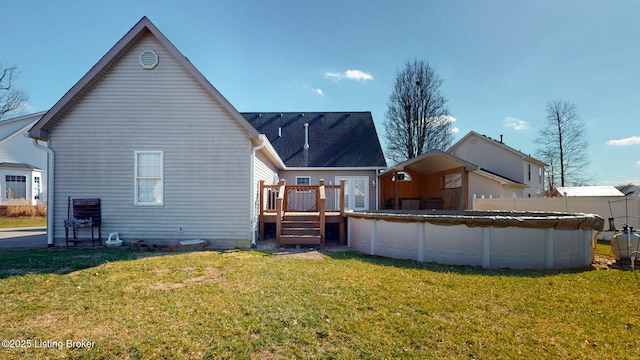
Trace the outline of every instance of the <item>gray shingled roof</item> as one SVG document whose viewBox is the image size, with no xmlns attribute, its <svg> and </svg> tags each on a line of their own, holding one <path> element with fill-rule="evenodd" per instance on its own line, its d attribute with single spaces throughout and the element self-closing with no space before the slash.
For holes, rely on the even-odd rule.
<svg viewBox="0 0 640 360">
<path fill-rule="evenodd" d="M 260 133 L 265 134 L 287 167 L 386 167 L 386 163 L 372 117 L 371 112 L 310 112 L 306 113 L 294 112 L 285 113 L 275 112 L 267 113 L 241 113 Z M 304 123 L 309 123 L 309 150 L 304 150 L 305 134 Z"/>
<path fill-rule="evenodd" d="M 29 170 L 42 170 L 38 168 L 29 164 L 23 163 L 2 162 L 0 162 L 0 169 L 8 169 Z"/>
</svg>

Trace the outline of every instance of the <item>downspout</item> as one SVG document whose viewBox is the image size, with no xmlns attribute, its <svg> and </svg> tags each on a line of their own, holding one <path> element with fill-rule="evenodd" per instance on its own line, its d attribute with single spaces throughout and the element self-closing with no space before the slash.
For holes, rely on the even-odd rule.
<svg viewBox="0 0 640 360">
<path fill-rule="evenodd" d="M 256 239 L 256 235 L 255 237 L 257 222 L 255 208 L 256 200 L 257 196 L 256 192 L 255 169 L 255 161 L 256 151 L 262 149 L 266 144 L 265 139 L 265 135 L 261 134 L 257 137 L 260 141 L 260 144 L 252 147 L 251 158 L 251 174 L 250 178 L 251 184 L 250 204 L 251 234 L 250 236 L 251 240 L 251 248 L 257 248 Z"/>
<path fill-rule="evenodd" d="M 38 140 L 34 138 L 33 141 L 34 146 L 48 153 L 47 160 L 47 247 L 54 247 L 54 213 L 55 209 L 54 204 L 54 187 L 55 157 L 55 151 L 49 147 L 49 141 L 46 147 L 38 143 Z"/>
</svg>

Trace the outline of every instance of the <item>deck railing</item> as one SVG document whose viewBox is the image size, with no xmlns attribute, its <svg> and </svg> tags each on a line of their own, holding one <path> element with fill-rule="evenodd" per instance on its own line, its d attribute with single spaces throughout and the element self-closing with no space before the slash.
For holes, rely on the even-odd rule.
<svg viewBox="0 0 640 360">
<path fill-rule="evenodd" d="M 319 217 L 319 226 L 320 230 L 321 246 L 324 246 L 325 238 L 326 212 L 338 212 L 344 217 L 345 198 L 344 198 L 345 180 L 341 180 L 339 185 L 325 185 L 323 179 L 319 180 L 319 185 L 286 185 L 286 180 L 282 179 L 279 185 L 266 185 L 264 180 L 260 180 L 259 194 L 260 234 L 264 238 L 264 224 L 263 215 L 275 215 L 276 235 L 276 243 L 279 247 L 282 231 L 282 224 L 284 216 L 286 212 L 310 212 L 317 213 Z M 344 222 L 340 221 L 340 244 L 344 244 Z"/>
<path fill-rule="evenodd" d="M 262 179 L 260 183 L 259 197 L 260 201 L 259 206 L 260 216 L 267 212 L 275 212 L 278 198 L 282 197 L 282 211 L 287 212 L 319 212 L 318 204 L 320 199 L 320 194 L 319 190 L 321 185 L 286 185 L 286 180 L 281 180 L 281 183 L 276 185 L 266 185 Z M 340 185 L 323 185 L 325 189 L 325 211 L 344 213 L 344 180 L 342 180 Z M 319 181 L 324 184 L 324 180 Z"/>
</svg>

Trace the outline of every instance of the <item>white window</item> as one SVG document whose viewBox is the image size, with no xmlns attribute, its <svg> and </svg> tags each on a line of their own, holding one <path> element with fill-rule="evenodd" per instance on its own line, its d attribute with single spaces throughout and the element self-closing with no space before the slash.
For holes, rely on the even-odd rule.
<svg viewBox="0 0 640 360">
<path fill-rule="evenodd" d="M 163 151 L 137 151 L 135 155 L 135 205 L 163 205 Z"/>
<path fill-rule="evenodd" d="M 34 189 L 35 199 L 39 199 L 40 198 L 41 188 L 41 180 L 39 176 L 35 176 L 34 179 Z"/>
<path fill-rule="evenodd" d="M 6 175 L 5 179 L 6 183 L 6 191 L 5 195 L 6 199 L 26 199 L 26 176 L 12 175 Z"/>
<path fill-rule="evenodd" d="M 296 185 L 310 185 L 311 181 L 311 177 L 309 176 L 296 176 Z"/>
</svg>

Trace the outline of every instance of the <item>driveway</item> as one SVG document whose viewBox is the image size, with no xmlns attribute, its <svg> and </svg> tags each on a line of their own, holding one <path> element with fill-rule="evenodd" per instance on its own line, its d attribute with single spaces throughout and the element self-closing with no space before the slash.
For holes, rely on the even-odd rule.
<svg viewBox="0 0 640 360">
<path fill-rule="evenodd" d="M 21 248 L 47 248 L 47 236 L 45 227 L 29 227 L 27 228 L 6 228 L 0 229 L 0 249 Z"/>
</svg>

